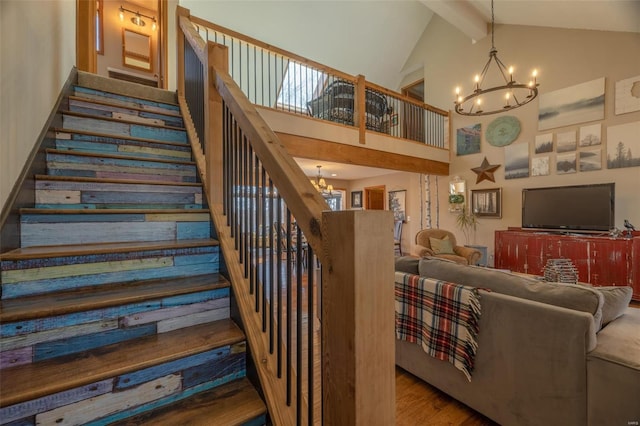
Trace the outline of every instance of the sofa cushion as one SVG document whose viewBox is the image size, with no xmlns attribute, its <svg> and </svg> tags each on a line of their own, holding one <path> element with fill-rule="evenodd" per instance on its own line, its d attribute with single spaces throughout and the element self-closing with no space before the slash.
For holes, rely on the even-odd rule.
<svg viewBox="0 0 640 426">
<path fill-rule="evenodd" d="M 418 265 L 420 260 L 418 257 L 408 256 L 395 256 L 395 271 L 409 273 L 407 274 L 419 275 L 419 270 Z"/>
<path fill-rule="evenodd" d="M 604 301 L 602 309 L 602 325 L 603 327 L 612 321 L 622 316 L 629 305 L 633 291 L 631 287 L 625 286 L 608 286 L 606 287 L 594 287 L 594 289 L 602 294 L 604 298 Z"/>
<path fill-rule="evenodd" d="M 592 288 L 580 285 L 545 282 L 536 278 L 488 268 L 443 262 L 436 258 L 422 258 L 419 263 L 419 272 L 421 276 L 444 280 L 464 285 L 477 287 L 504 294 L 589 313 L 593 315 L 595 329 L 599 330 L 602 325 L 602 318 L 603 294 Z"/>
<path fill-rule="evenodd" d="M 447 236 L 441 239 L 430 237 L 429 236 L 429 240 L 431 247 L 435 254 L 455 254 L 451 240 Z"/>
</svg>

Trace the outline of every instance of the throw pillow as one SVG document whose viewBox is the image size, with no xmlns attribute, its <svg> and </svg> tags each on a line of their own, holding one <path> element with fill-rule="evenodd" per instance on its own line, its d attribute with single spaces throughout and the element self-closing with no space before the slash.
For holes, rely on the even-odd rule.
<svg viewBox="0 0 640 426">
<path fill-rule="evenodd" d="M 455 254 L 451 241 L 448 236 L 440 239 L 430 237 L 429 239 L 431 247 L 435 254 Z"/>
<path fill-rule="evenodd" d="M 623 315 L 630 302 L 632 295 L 632 288 L 627 286 L 610 286 L 606 287 L 593 287 L 595 290 L 600 292 L 604 297 L 604 301 L 602 309 L 602 324 L 603 326 Z"/>
</svg>

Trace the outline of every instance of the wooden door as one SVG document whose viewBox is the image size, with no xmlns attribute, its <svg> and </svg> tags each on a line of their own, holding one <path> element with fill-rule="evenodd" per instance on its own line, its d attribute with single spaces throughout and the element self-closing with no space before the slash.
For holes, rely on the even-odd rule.
<svg viewBox="0 0 640 426">
<path fill-rule="evenodd" d="M 375 187 L 370 187 L 364 188 L 365 194 L 365 208 L 372 210 L 385 210 L 385 186 L 377 186 Z"/>
</svg>

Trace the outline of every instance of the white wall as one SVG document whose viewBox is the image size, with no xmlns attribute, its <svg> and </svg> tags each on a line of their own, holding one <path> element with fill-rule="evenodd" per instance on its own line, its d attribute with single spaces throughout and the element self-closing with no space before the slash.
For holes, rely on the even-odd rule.
<svg viewBox="0 0 640 426">
<path fill-rule="evenodd" d="M 67 0 L 1 0 L 0 6 L 0 203 L 4 205 L 57 99 L 59 94 L 75 63 L 75 28 L 76 10 L 75 1 Z"/>
<path fill-rule="evenodd" d="M 616 226 L 622 228 L 623 219 L 627 218 L 636 225 L 640 223 L 640 167 L 606 170 L 606 136 L 608 127 L 640 120 L 640 112 L 614 115 L 614 89 L 616 81 L 640 75 L 640 34 L 634 33 L 557 29 L 537 27 L 498 25 L 496 29 L 495 42 L 499 57 L 508 66 L 512 64 L 517 67 L 516 77 L 528 82 L 528 73 L 536 66 L 540 71 L 540 94 L 546 93 L 605 76 L 605 119 L 593 123 L 602 123 L 603 151 L 603 170 L 561 175 L 555 173 L 555 152 L 551 154 L 551 173 L 547 176 L 505 180 L 504 175 L 504 148 L 494 147 L 486 142 L 483 132 L 496 115 L 474 118 L 452 114 L 452 146 L 455 146 L 455 129 L 480 122 L 483 134 L 480 153 L 456 157 L 455 148 L 451 152 L 450 176 L 458 175 L 466 180 L 468 189 L 503 188 L 503 219 L 481 219 L 476 242 L 489 247 L 489 254 L 493 255 L 494 231 L 512 226 L 521 227 L 521 192 L 523 188 L 611 182 L 616 183 Z M 467 93 L 471 87 L 473 75 L 479 72 L 486 61 L 491 42 L 490 36 L 473 44 L 462 33 L 440 18 L 434 17 L 410 57 L 407 66 L 424 63 L 426 102 L 445 109 L 452 109 L 455 85 L 461 85 Z M 579 130 L 583 123 L 538 132 L 538 98 L 529 104 L 509 113 L 520 120 L 522 130 L 514 144 L 529 144 L 530 157 L 534 156 L 533 143 L 537 134 Z M 470 169 L 479 166 L 485 156 L 491 164 L 501 164 L 495 175 L 495 183 L 486 180 L 476 184 L 476 174 Z M 460 240 L 463 234 L 455 227 L 455 214 L 442 211 L 441 226 L 455 231 Z M 440 179 L 440 203 L 446 207 L 447 179 Z"/>
</svg>

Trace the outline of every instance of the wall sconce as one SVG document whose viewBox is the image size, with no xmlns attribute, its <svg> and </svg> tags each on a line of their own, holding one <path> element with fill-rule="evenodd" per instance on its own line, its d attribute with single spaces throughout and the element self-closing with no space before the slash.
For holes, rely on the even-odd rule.
<svg viewBox="0 0 640 426">
<path fill-rule="evenodd" d="M 157 27 L 156 17 L 154 17 L 143 14 L 138 11 L 129 10 L 125 8 L 121 5 L 119 9 L 119 16 L 121 21 L 124 21 L 124 12 L 128 12 L 134 15 L 131 19 L 132 23 L 138 26 L 145 26 L 146 24 L 142 17 L 152 20 L 152 30 L 156 31 Z"/>
</svg>

